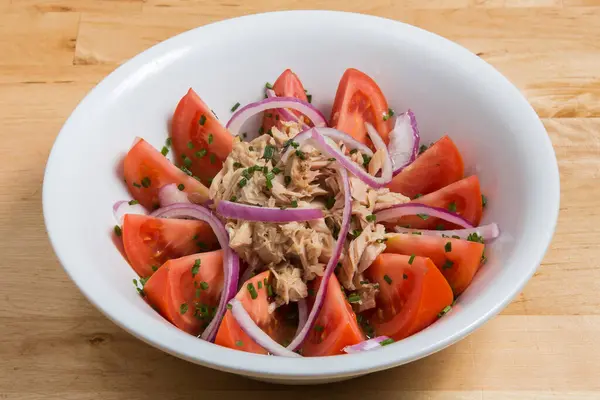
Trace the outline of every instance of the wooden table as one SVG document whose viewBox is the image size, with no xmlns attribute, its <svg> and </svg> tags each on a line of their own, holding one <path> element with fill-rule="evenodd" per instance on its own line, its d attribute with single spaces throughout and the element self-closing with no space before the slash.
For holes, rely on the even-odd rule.
<svg viewBox="0 0 600 400">
<path fill-rule="evenodd" d="M 230 398 L 262 399 L 280 395 L 290 398 L 464 399 L 600 399 L 600 210 L 600 0 L 139 0 L 0 0 L 0 367 L 0 399 L 95 399 Z M 276 9 L 325 8 L 360 12 L 393 18 L 425 28 L 464 45 L 500 70 L 522 90 L 543 120 L 558 155 L 562 185 L 561 211 L 556 236 L 542 266 L 520 296 L 499 316 L 465 340 L 426 359 L 401 367 L 348 382 L 318 387 L 289 387 L 268 385 L 199 367 L 172 357 L 138 341 L 105 318 L 86 301 L 60 267 L 46 238 L 41 209 L 41 187 L 47 154 L 63 122 L 85 94 L 120 63 L 160 41 L 185 30 L 219 19 Z"/>
</svg>

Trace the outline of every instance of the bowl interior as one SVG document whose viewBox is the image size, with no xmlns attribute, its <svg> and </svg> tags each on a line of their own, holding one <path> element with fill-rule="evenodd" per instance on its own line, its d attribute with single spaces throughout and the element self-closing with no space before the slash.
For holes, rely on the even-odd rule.
<svg viewBox="0 0 600 400">
<path fill-rule="evenodd" d="M 173 354 L 198 363 L 259 377 L 311 379 L 354 375 L 408 362 L 440 349 L 463 337 L 508 303 L 535 270 L 552 236 L 558 208 L 558 175 L 553 151 L 544 129 L 534 112 L 514 87 L 485 62 L 456 45 L 414 27 L 374 17 L 330 12 L 288 12 L 259 15 L 221 22 L 180 35 L 141 54 L 109 76 L 79 106 L 60 133 L 49 160 L 44 185 L 44 211 L 49 234 L 61 263 L 88 298 L 113 320 L 142 339 Z M 169 120 L 178 101 L 191 86 L 225 123 L 231 115 L 230 109 L 237 101 L 243 104 L 262 98 L 265 82 L 272 82 L 285 68 L 293 68 L 313 97 L 313 102 L 328 116 L 339 78 L 347 67 L 358 68 L 376 79 L 393 109 L 400 113 L 410 107 L 415 113 L 425 144 L 448 133 L 462 152 L 468 173 L 478 175 L 488 202 L 483 222 L 498 222 L 503 236 L 488 248 L 489 259 L 451 313 L 421 333 L 380 351 L 350 356 L 341 364 L 338 357 L 319 360 L 292 360 L 241 353 L 199 341 L 169 325 L 138 296 L 130 281 L 136 276 L 112 242 L 111 233 L 113 227 L 112 204 L 118 200 L 130 198 L 119 174 L 120 161 L 136 136 L 141 136 L 160 149 L 167 137 Z"/>
</svg>

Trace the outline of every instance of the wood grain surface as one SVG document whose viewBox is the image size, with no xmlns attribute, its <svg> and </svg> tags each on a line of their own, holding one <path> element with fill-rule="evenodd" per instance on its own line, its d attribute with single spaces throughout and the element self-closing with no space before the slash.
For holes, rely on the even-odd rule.
<svg viewBox="0 0 600 400">
<path fill-rule="evenodd" d="M 424 400 L 573 399 L 600 399 L 600 208 L 600 0 L 144 0 L 0 0 L 0 285 L 0 399 L 207 399 L 228 398 L 261 399 L 283 396 L 287 399 L 323 399 L 360 398 Z M 344 383 L 315 387 L 292 387 L 269 385 L 196 366 L 167 355 L 139 341 L 110 322 L 88 303 L 60 267 L 46 238 L 41 209 L 41 187 L 45 164 L 52 144 L 63 122 L 85 94 L 120 63 L 158 42 L 190 28 L 226 18 L 269 10 L 306 8 L 344 10 L 384 16 L 417 25 L 462 44 L 500 70 L 520 88 L 542 118 L 556 150 L 561 174 L 561 209 L 556 236 L 538 272 L 514 302 L 502 314 L 463 341 L 439 353 L 411 364 Z"/>
</svg>

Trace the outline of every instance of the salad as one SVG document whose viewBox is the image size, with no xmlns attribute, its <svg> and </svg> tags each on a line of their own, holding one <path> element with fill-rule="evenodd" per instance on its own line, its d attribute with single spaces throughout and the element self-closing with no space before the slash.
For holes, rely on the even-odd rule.
<svg viewBox="0 0 600 400">
<path fill-rule="evenodd" d="M 134 200 L 117 202 L 113 207 L 116 219 L 115 234 L 122 239 L 124 254 L 140 279 L 133 279 L 138 293 L 160 314 L 178 328 L 201 339 L 240 351 L 291 357 L 336 355 L 376 349 L 419 332 L 450 311 L 454 301 L 469 285 L 478 269 L 485 263 L 485 244 L 499 236 L 497 224 L 479 225 L 487 200 L 482 194 L 477 176 L 465 176 L 460 152 L 448 135 L 431 144 L 422 144 L 414 112 L 394 113 L 375 80 L 355 69 L 348 69 L 341 78 L 329 120 L 317 109 L 297 76 L 288 68 L 273 84 L 266 84 L 264 99 L 247 105 L 235 104 L 226 126 L 191 88 L 180 101 L 173 115 L 170 135 L 160 150 L 138 137 L 124 159 L 124 180 Z M 262 124 L 258 130 L 243 129 L 249 118 L 262 115 Z"/>
</svg>

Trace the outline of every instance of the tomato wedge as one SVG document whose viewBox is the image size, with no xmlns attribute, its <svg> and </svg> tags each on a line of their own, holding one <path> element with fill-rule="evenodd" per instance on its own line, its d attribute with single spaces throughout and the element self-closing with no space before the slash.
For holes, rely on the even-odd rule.
<svg viewBox="0 0 600 400">
<path fill-rule="evenodd" d="M 463 177 L 464 171 L 464 164 L 461 156 L 456 146 L 448 136 L 443 136 L 420 156 L 410 165 L 393 178 L 392 182 L 387 187 L 392 191 L 397 192 L 414 199 L 416 195 L 425 195 L 457 181 Z"/>
<path fill-rule="evenodd" d="M 435 236 L 404 234 L 399 234 L 387 239 L 385 252 L 427 257 L 434 263 L 444 276 L 452 289 L 455 296 L 459 295 L 468 287 L 479 268 L 484 250 L 484 244 L 465 240 Z"/>
<path fill-rule="evenodd" d="M 142 277 L 149 277 L 164 263 L 170 259 L 176 258 L 219 247 L 218 242 L 210 226 L 203 221 L 177 219 L 157 218 L 144 215 L 125 214 L 122 229 L 122 235 L 125 252 L 130 263 L 138 275 Z"/>
<path fill-rule="evenodd" d="M 289 69 L 287 69 L 278 77 L 273 86 L 273 90 L 277 96 L 289 97 L 293 97 L 304 101 L 308 101 L 308 99 L 304 88 L 300 80 L 296 74 Z M 275 110 L 269 110 L 264 113 L 262 127 L 264 132 L 268 132 L 273 126 L 280 126 L 281 114 Z M 292 110 L 289 111 L 299 116 L 302 113 Z"/>
<path fill-rule="evenodd" d="M 483 208 L 479 180 L 477 176 L 470 176 L 470 177 L 460 180 L 434 192 L 418 198 L 411 202 L 436 207 L 443 208 L 456 213 L 460 215 L 475 226 L 478 226 L 481 219 Z M 429 217 L 425 220 L 418 216 L 407 216 L 397 220 L 397 225 L 418 229 L 456 229 L 458 226 L 437 218 Z"/>
<path fill-rule="evenodd" d="M 222 168 L 223 162 L 232 151 L 233 137 L 229 132 L 218 120 L 211 110 L 191 88 L 179 102 L 172 118 L 171 131 L 172 145 L 176 164 L 185 167 L 201 180 L 204 184 L 209 185 L 211 180 Z"/>
<path fill-rule="evenodd" d="M 453 302 L 453 292 L 444 277 L 429 258 L 415 257 L 411 260 L 409 256 L 387 253 L 380 255 L 364 273 L 370 281 L 380 283 L 380 292 L 376 299 L 378 309 L 371 315 L 370 322 L 378 335 L 385 335 L 396 340 L 400 340 L 420 331 L 437 320 L 438 314 L 447 306 Z"/>
<path fill-rule="evenodd" d="M 364 73 L 358 70 L 351 68 L 346 70 L 339 83 L 330 119 L 330 126 L 349 134 L 357 140 L 366 144 L 370 143 L 364 123 L 370 122 L 377 130 L 385 142 L 389 144 L 389 133 L 391 129 L 391 120 L 383 117 L 388 113 L 388 104 L 381 90 L 374 80 Z"/>
<path fill-rule="evenodd" d="M 266 271 L 246 281 L 236 295 L 235 298 L 241 302 L 246 310 L 257 325 L 272 338 L 280 343 L 287 339 L 285 336 L 285 330 L 277 313 L 269 313 L 269 300 L 268 289 L 271 284 L 272 275 L 270 271 Z M 218 329 L 215 341 L 216 344 L 238 350 L 261 354 L 267 354 L 266 350 L 257 344 L 242 330 L 229 309 L 227 311 Z M 251 291 L 256 291 L 257 297 L 252 300 Z M 249 285 L 252 285 L 253 290 L 249 289 Z"/>
<path fill-rule="evenodd" d="M 125 180 L 129 190 L 133 197 L 141 204 L 145 207 L 151 210 L 157 208 L 159 204 L 158 199 L 158 192 L 161 187 L 168 184 L 174 183 L 178 185 L 184 185 L 184 191 L 189 195 L 191 200 L 201 203 L 209 199 L 208 190 L 204 185 L 188 175 L 174 165 L 158 151 L 143 139 L 139 139 L 132 147 L 125 157 L 123 166 Z"/>
<path fill-rule="evenodd" d="M 161 315 L 181 330 L 194 335 L 201 333 L 208 324 L 214 315 L 223 286 L 223 250 L 218 250 L 211 252 L 195 254 L 167 261 L 144 285 L 144 292 L 149 303 L 159 311 Z"/>
<path fill-rule="evenodd" d="M 346 298 L 335 275 L 332 275 L 329 281 L 323 306 L 317 318 L 316 323 L 304 342 L 301 353 L 305 356 L 326 356 L 330 355 L 343 354 L 343 348 L 350 345 L 356 344 L 366 339 L 358 325 L 356 316 Z M 309 293 L 316 293 L 322 282 L 322 278 L 318 277 L 309 283 Z M 314 299 L 314 295 L 309 297 L 309 302 Z"/>
</svg>

